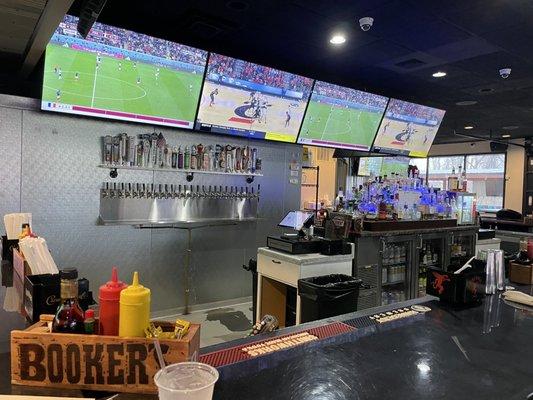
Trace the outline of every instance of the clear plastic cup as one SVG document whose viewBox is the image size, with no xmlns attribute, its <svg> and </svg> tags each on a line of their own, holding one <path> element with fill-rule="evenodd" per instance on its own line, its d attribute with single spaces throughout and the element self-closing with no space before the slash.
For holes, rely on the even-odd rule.
<svg viewBox="0 0 533 400">
<path fill-rule="evenodd" d="M 219 377 L 218 371 L 209 365 L 196 362 L 184 362 L 182 363 L 172 364 L 157 372 L 154 377 L 154 381 L 158 388 L 159 400 L 211 400 L 213 395 L 214 386 Z"/>
</svg>

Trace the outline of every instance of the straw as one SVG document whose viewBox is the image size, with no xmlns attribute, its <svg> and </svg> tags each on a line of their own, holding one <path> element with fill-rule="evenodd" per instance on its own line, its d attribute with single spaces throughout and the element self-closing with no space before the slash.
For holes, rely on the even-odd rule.
<svg viewBox="0 0 533 400">
<path fill-rule="evenodd" d="M 166 365 L 163 356 L 162 351 L 159 340 L 156 338 L 154 341 L 156 351 L 160 366 L 161 366 L 162 373 L 165 374 L 166 372 L 165 367 Z"/>
</svg>

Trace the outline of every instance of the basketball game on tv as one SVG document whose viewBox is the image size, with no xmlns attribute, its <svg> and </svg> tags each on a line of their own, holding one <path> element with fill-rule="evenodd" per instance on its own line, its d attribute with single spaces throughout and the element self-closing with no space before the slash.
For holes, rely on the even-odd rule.
<svg viewBox="0 0 533 400">
<path fill-rule="evenodd" d="M 298 143 L 311 145 L 368 151 L 371 146 L 389 98 L 321 81 L 316 81 L 299 136 Z"/>
<path fill-rule="evenodd" d="M 229 134 L 237 136 L 295 143 L 314 80 L 305 77 L 221 55 L 210 53 L 208 65 L 195 128 L 203 131 Z"/>
<path fill-rule="evenodd" d="M 207 52 L 190 47 L 99 23 L 95 23 L 85 40 L 76 32 L 78 18 L 67 15 L 59 25 L 46 49 L 41 109 L 45 110 L 117 119 L 192 129 L 207 59 Z"/>
<path fill-rule="evenodd" d="M 407 155 L 414 157 L 426 157 L 433 142 L 446 111 L 438 109 L 395 99 L 391 99 L 388 105 L 374 142 L 373 149 L 378 152 L 382 151 L 386 153 Z"/>
</svg>

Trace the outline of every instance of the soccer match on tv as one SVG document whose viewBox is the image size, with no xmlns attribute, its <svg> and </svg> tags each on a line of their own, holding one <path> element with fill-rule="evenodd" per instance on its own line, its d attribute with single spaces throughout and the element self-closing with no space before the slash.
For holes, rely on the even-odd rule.
<svg viewBox="0 0 533 400">
<path fill-rule="evenodd" d="M 358 150 L 368 151 L 371 145 L 387 104 L 389 98 L 321 81 L 316 81 L 298 141 L 303 144 L 312 144 L 330 147 L 337 147 Z"/>
<path fill-rule="evenodd" d="M 192 129 L 207 59 L 207 51 L 198 49 L 99 23 L 95 23 L 85 40 L 76 32 L 77 18 L 67 15 L 54 34 L 46 50 L 42 105 L 42 109 L 173 126 Z"/>
</svg>

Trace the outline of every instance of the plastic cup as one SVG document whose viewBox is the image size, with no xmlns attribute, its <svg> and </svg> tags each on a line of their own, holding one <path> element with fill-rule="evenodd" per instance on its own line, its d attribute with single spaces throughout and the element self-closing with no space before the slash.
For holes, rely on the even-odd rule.
<svg viewBox="0 0 533 400">
<path fill-rule="evenodd" d="M 214 386 L 219 377 L 218 371 L 209 365 L 196 362 L 184 362 L 182 363 L 172 364 L 157 372 L 154 377 L 154 381 L 158 388 L 159 400 L 211 400 L 213 395 Z"/>
</svg>

